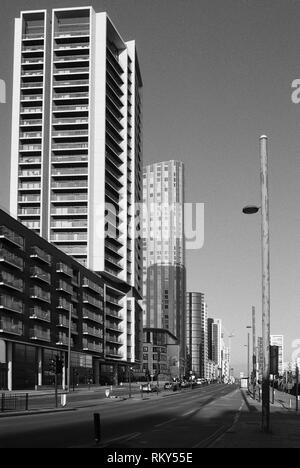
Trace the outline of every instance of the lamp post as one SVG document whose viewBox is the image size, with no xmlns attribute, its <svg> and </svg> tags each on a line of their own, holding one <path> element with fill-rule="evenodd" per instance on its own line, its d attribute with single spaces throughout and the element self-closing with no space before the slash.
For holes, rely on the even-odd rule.
<svg viewBox="0 0 300 468">
<path fill-rule="evenodd" d="M 250 332 L 248 332 L 247 337 L 247 366 L 248 384 L 248 393 L 250 390 Z M 251 326 L 248 326 L 246 327 L 248 330 L 252 328 Z"/>
<path fill-rule="evenodd" d="M 261 192 L 261 239 L 262 261 L 262 317 L 263 351 L 264 361 L 262 383 L 262 428 L 263 432 L 269 432 L 270 428 L 270 254 L 269 231 L 269 200 L 268 177 L 268 137 L 264 135 L 260 137 L 260 172 Z M 258 212 L 260 208 L 256 206 L 248 206 L 243 209 L 243 214 L 254 214 Z"/>
</svg>

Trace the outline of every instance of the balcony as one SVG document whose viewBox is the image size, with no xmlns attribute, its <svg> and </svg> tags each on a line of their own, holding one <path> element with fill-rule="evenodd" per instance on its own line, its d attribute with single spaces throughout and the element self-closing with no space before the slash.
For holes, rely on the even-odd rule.
<svg viewBox="0 0 300 468">
<path fill-rule="evenodd" d="M 83 193 L 84 194 L 69 194 L 61 195 L 53 194 L 51 200 L 53 202 L 71 203 L 76 202 L 88 202 L 87 195 Z"/>
<path fill-rule="evenodd" d="M 32 119 L 28 120 L 24 120 L 20 122 L 20 126 L 23 127 L 41 127 L 43 122 L 41 119 Z"/>
<path fill-rule="evenodd" d="M 29 318 L 32 320 L 40 320 L 44 322 L 50 323 L 51 321 L 51 313 L 48 309 L 47 311 L 42 309 L 38 307 L 32 307 L 34 308 L 30 309 L 30 313 Z"/>
<path fill-rule="evenodd" d="M 73 287 L 64 281 L 61 280 L 60 279 L 57 287 L 56 290 L 59 291 L 67 293 L 68 295 L 72 295 L 73 293 Z"/>
<path fill-rule="evenodd" d="M 88 76 L 89 74 L 89 67 L 73 67 L 75 68 L 70 67 L 68 68 L 58 68 L 55 70 L 54 71 L 54 76 L 69 76 L 73 75 L 84 76 Z M 25 73 L 24 77 L 26 75 Z"/>
<path fill-rule="evenodd" d="M 84 340 L 83 341 L 83 350 L 86 351 L 90 351 L 99 353 L 103 353 L 103 346 L 99 344 L 88 342 Z"/>
<path fill-rule="evenodd" d="M 1 320 L 0 318 L 0 333 L 4 333 L 21 336 L 22 334 L 23 336 L 23 326 L 22 322 L 16 322 L 8 320 L 9 319 L 5 320 L 3 317 Z"/>
<path fill-rule="evenodd" d="M 87 242 L 87 233 L 83 233 L 73 234 L 69 233 L 71 234 L 56 234 L 51 236 L 51 242 L 55 242 L 56 243 L 58 242 L 67 243 L 86 242 Z"/>
<path fill-rule="evenodd" d="M 51 216 L 71 216 L 75 215 L 80 216 L 86 216 L 88 213 L 87 207 L 83 206 L 78 206 L 80 207 L 70 207 L 64 208 L 66 207 L 56 208 L 52 208 L 51 212 Z"/>
<path fill-rule="evenodd" d="M 89 110 L 89 106 L 85 105 L 68 105 L 70 106 L 65 105 L 61 105 L 59 106 L 53 106 L 53 112 L 57 114 L 58 113 L 65 114 L 74 113 L 72 114 L 78 113 L 82 113 L 86 114 Z"/>
<path fill-rule="evenodd" d="M 73 269 L 67 265 L 66 265 L 63 263 L 58 263 L 56 267 L 56 272 L 58 273 L 62 273 L 72 278 L 73 276 Z"/>
<path fill-rule="evenodd" d="M 38 247 L 36 245 L 35 248 L 34 246 L 30 255 L 31 258 L 35 258 L 40 260 L 41 261 L 50 265 L 51 263 L 51 256 Z"/>
<path fill-rule="evenodd" d="M 107 348 L 106 351 L 106 356 L 114 358 L 122 359 L 123 357 L 123 355 L 115 349 Z"/>
<path fill-rule="evenodd" d="M 0 262 L 2 262 L 12 266 L 21 270 L 23 270 L 24 263 L 23 259 L 12 253 L 0 247 Z"/>
<path fill-rule="evenodd" d="M 40 32 L 41 33 L 28 33 L 30 32 L 23 34 L 22 37 L 23 40 L 40 40 L 45 38 L 44 33 Z"/>
<path fill-rule="evenodd" d="M 25 82 L 21 83 L 21 89 L 43 89 L 44 84 L 43 83 L 42 81 L 36 81 L 32 82 Z"/>
<path fill-rule="evenodd" d="M 102 328 L 90 327 L 83 323 L 83 335 L 87 335 L 98 338 L 99 339 L 103 339 L 103 332 Z"/>
<path fill-rule="evenodd" d="M 74 127 L 78 130 L 78 126 L 82 126 L 83 125 L 86 129 L 89 122 L 89 120 L 87 117 L 81 118 L 83 117 L 71 117 L 69 118 L 57 118 L 53 120 L 53 126 L 55 127 L 60 126 L 64 126 L 64 128 L 76 126 Z M 85 133 L 88 133 L 87 129 Z"/>
<path fill-rule="evenodd" d="M 40 196 L 32 195 L 21 195 L 20 197 L 19 195 L 18 202 L 20 204 L 40 204 L 41 200 Z"/>
<path fill-rule="evenodd" d="M 40 166 L 41 164 L 41 157 L 39 156 L 28 156 L 22 157 L 22 155 L 19 159 L 19 164 L 25 166 Z"/>
<path fill-rule="evenodd" d="M 63 164 L 73 163 L 76 164 L 83 163 L 87 163 L 88 161 L 88 155 L 86 154 L 80 155 L 82 154 L 75 155 L 71 155 L 65 154 L 67 155 L 53 155 L 52 158 L 52 163 Z"/>
<path fill-rule="evenodd" d="M 90 320 L 94 322 L 99 324 L 103 324 L 103 316 L 96 313 L 90 311 L 85 308 L 83 308 L 82 311 L 83 319 L 86 320 Z"/>
<path fill-rule="evenodd" d="M 84 176 L 88 176 L 88 169 L 85 165 L 84 167 L 74 168 L 76 167 L 66 168 L 52 168 L 51 175 L 54 177 L 65 177 Z"/>
<path fill-rule="evenodd" d="M 24 310 L 23 302 L 10 296 L 6 295 L 1 295 L 0 298 L 0 309 L 4 309 L 10 311 L 20 314 L 22 314 Z"/>
<path fill-rule="evenodd" d="M 123 333 L 123 328 L 116 324 L 111 322 L 106 321 L 106 329 L 111 330 L 118 333 Z"/>
<path fill-rule="evenodd" d="M 67 335 L 63 334 L 59 334 L 58 339 L 57 337 L 56 345 L 59 346 L 68 346 L 69 344 L 69 340 Z M 70 341 L 71 347 L 74 347 L 74 341 L 71 339 Z"/>
<path fill-rule="evenodd" d="M 69 312 L 73 311 L 72 310 L 72 306 L 71 302 L 68 301 L 64 298 L 60 297 L 59 300 L 57 307 L 57 309 L 63 310 Z"/>
<path fill-rule="evenodd" d="M 115 345 L 122 346 L 124 344 L 122 340 L 116 335 L 113 336 L 113 335 L 106 334 L 106 342 L 111 343 Z"/>
<path fill-rule="evenodd" d="M 30 102 L 43 101 L 43 96 L 41 95 L 22 95 L 21 97 L 21 101 L 22 103 L 27 102 L 25 103 Z"/>
<path fill-rule="evenodd" d="M 108 262 L 112 267 L 117 269 L 119 271 L 123 269 L 123 266 L 117 261 L 115 257 L 112 256 L 105 253 L 105 262 Z"/>
<path fill-rule="evenodd" d="M 78 246 L 66 246 L 62 245 L 61 244 L 60 249 L 67 254 L 75 257 L 77 256 L 82 257 L 86 257 L 87 253 L 87 246 L 85 243 L 84 245 Z"/>
<path fill-rule="evenodd" d="M 74 191 L 81 189 L 87 189 L 88 187 L 88 181 L 85 179 L 81 181 L 68 181 L 56 182 L 52 182 L 51 187 L 53 189 L 65 190 L 66 189 Z"/>
<path fill-rule="evenodd" d="M 47 272 L 46 272 L 40 268 L 36 267 L 32 267 L 30 271 L 30 277 L 33 278 L 37 279 L 47 284 L 51 284 L 51 274 Z"/>
<path fill-rule="evenodd" d="M 24 238 L 17 234 L 13 231 L 5 226 L 0 226 L 0 239 L 7 241 L 15 246 L 16 246 L 22 249 L 24 248 Z"/>
<path fill-rule="evenodd" d="M 40 208 L 22 208 L 18 210 L 18 216 L 20 217 L 26 216 L 33 217 L 40 216 Z"/>
<path fill-rule="evenodd" d="M 38 108 L 31 107 L 27 107 L 29 108 L 21 108 L 21 114 L 42 114 L 43 110 L 42 112 L 42 107 L 36 107 Z"/>
<path fill-rule="evenodd" d="M 21 292 L 23 292 L 24 288 L 24 284 L 23 280 L 18 278 L 11 274 L 4 271 L 0 275 L 0 286 L 4 286 L 6 288 Z"/>
<path fill-rule="evenodd" d="M 42 301 L 47 303 L 51 303 L 51 297 L 50 292 L 45 291 L 42 289 L 37 287 L 33 287 L 30 291 L 30 298 L 33 299 Z"/>
<path fill-rule="evenodd" d="M 41 183 L 36 183 L 20 182 L 18 187 L 20 191 L 40 191 L 41 187 Z"/>
<path fill-rule="evenodd" d="M 60 80 L 53 83 L 54 88 L 62 88 L 66 87 L 68 90 L 73 87 L 77 87 L 81 88 L 82 86 L 87 87 L 89 87 L 89 79 L 81 80 L 71 79 L 73 80 Z"/>
<path fill-rule="evenodd" d="M 69 220 L 71 221 L 60 220 L 62 221 L 58 221 L 52 222 L 51 227 L 51 229 L 74 229 L 79 230 L 81 229 L 86 230 L 88 226 L 87 221 L 88 220 L 81 220 L 75 221 Z"/>
<path fill-rule="evenodd" d="M 83 295 L 83 303 L 88 304 L 101 310 L 102 305 L 102 301 L 99 301 L 101 300 L 95 298 L 84 292 Z"/>
<path fill-rule="evenodd" d="M 30 330 L 30 334 L 29 338 L 32 340 L 41 341 L 50 342 L 51 340 L 50 330 L 43 330 L 38 328 L 34 328 Z"/>
<path fill-rule="evenodd" d="M 83 280 L 83 285 L 81 285 L 85 288 L 87 288 L 99 294 L 102 293 L 103 293 L 103 288 L 99 285 L 88 279 L 89 278 L 84 277 Z"/>
</svg>

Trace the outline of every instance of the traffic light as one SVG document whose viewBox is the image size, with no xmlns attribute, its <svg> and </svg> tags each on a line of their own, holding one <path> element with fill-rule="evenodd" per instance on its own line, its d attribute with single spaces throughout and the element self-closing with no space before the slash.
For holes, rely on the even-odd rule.
<svg viewBox="0 0 300 468">
<path fill-rule="evenodd" d="M 279 347 L 277 346 L 270 346 L 270 374 L 273 375 L 278 375 L 279 373 Z"/>
<path fill-rule="evenodd" d="M 52 374 L 56 374 L 56 360 L 52 358 L 49 361 L 49 370 Z"/>
<path fill-rule="evenodd" d="M 63 372 L 64 361 L 57 355 L 56 358 L 56 375 L 62 374 Z"/>
</svg>

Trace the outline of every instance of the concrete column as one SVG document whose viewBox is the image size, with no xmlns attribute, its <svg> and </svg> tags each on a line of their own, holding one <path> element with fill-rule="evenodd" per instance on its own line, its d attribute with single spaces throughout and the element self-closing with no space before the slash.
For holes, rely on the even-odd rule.
<svg viewBox="0 0 300 468">
<path fill-rule="evenodd" d="M 8 372 L 8 390 L 11 391 L 12 391 L 13 387 L 13 377 L 12 375 L 13 371 L 12 352 L 12 344 L 11 342 L 7 342 L 7 349 L 6 347 L 7 352 L 7 356 Z"/>
<path fill-rule="evenodd" d="M 66 382 L 67 368 L 67 364 L 66 360 L 67 356 L 66 353 L 63 353 L 63 359 L 64 365 L 63 363 L 62 378 L 62 387 L 64 391 L 66 388 Z"/>
<path fill-rule="evenodd" d="M 39 388 L 41 385 L 42 387 L 43 381 L 42 377 L 43 373 L 43 369 L 42 352 L 42 348 L 38 348 L 38 378 L 37 380 Z"/>
<path fill-rule="evenodd" d="M 100 382 L 100 362 L 99 360 L 95 360 L 94 365 L 94 377 L 95 383 L 97 386 Z"/>
<path fill-rule="evenodd" d="M 115 364 L 113 368 L 113 385 L 118 386 L 118 364 Z"/>
</svg>

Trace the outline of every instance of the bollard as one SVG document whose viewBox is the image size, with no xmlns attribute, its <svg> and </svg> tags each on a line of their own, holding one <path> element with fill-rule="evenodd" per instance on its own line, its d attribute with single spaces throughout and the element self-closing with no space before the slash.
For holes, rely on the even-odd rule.
<svg viewBox="0 0 300 468">
<path fill-rule="evenodd" d="M 101 431 L 100 414 L 98 413 L 94 413 L 94 430 L 95 440 L 96 444 L 100 443 L 101 439 Z"/>
</svg>

